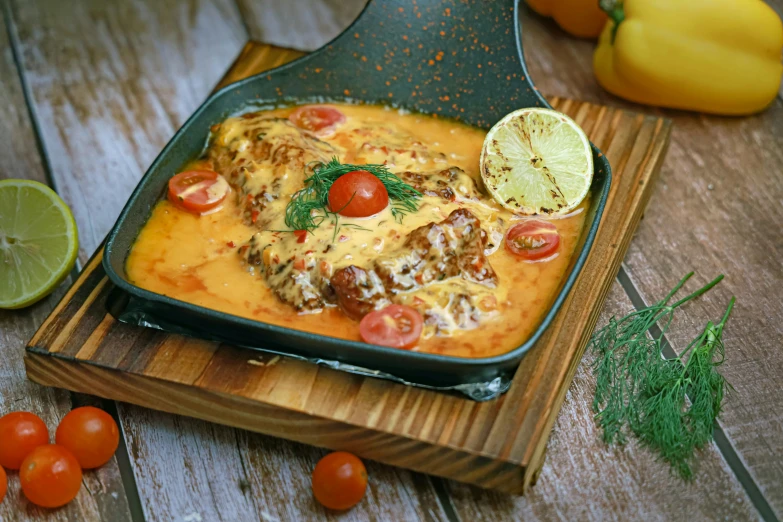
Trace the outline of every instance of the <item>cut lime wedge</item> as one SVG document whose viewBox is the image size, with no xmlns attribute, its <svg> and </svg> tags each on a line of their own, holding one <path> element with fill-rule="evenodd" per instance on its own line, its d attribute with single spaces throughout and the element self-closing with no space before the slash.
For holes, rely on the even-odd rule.
<svg viewBox="0 0 783 522">
<path fill-rule="evenodd" d="M 30 305 L 47 295 L 58 285 L 73 268 L 78 250 L 77 228 L 71 211 L 58 195 L 47 186 L 32 180 L 0 180 L 0 308 L 11 309 Z"/>
<path fill-rule="evenodd" d="M 587 194 L 593 177 L 593 158 L 589 141 L 580 127 L 570 118 L 554 110 L 537 108 L 527 108 L 510 113 L 498 122 L 487 134 L 482 150 L 480 162 L 482 178 L 488 190 L 501 205 L 516 213 L 553 215 L 566 213 L 580 204 Z"/>
</svg>

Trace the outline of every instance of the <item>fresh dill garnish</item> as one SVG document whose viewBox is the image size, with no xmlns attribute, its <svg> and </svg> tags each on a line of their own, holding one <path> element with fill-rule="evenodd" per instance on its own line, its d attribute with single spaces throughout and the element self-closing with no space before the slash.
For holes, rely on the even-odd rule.
<svg viewBox="0 0 783 522">
<path fill-rule="evenodd" d="M 349 228 L 357 230 L 368 231 L 373 231 L 370 229 L 354 224 L 342 224 L 343 227 Z"/>
<path fill-rule="evenodd" d="M 683 278 L 665 298 L 656 304 L 629 314 L 621 319 L 611 318 L 608 324 L 593 334 L 589 345 L 597 356 L 592 368 L 596 378 L 596 389 L 593 405 L 596 420 L 603 432 L 603 439 L 608 444 L 626 442 L 626 431 L 630 430 L 642 443 L 655 451 L 684 479 L 693 478 L 692 466 L 695 450 L 700 449 L 712 438 L 713 426 L 721 410 L 721 405 L 728 383 L 717 370 L 724 360 L 722 333 L 734 304 L 733 297 L 722 319 L 717 325 L 709 321 L 702 333 L 676 358 L 666 359 L 662 353 L 664 336 L 672 322 L 674 309 L 705 293 L 723 279 L 722 275 L 695 292 L 671 304 L 671 300 L 694 273 L 690 273 Z M 647 333 L 654 324 L 659 324 L 660 332 L 655 338 Z"/>
<path fill-rule="evenodd" d="M 406 213 L 417 211 L 421 193 L 392 173 L 383 164 L 367 164 L 363 165 L 341 164 L 336 157 L 327 163 L 317 163 L 307 167 L 313 172 L 305 181 L 305 187 L 294 194 L 286 207 L 285 224 L 293 230 L 303 230 L 312 231 L 320 226 L 327 219 L 332 220 L 337 228 L 338 211 L 332 212 L 328 206 L 328 193 L 333 183 L 342 175 L 359 170 L 368 171 L 379 179 L 386 188 L 391 204 L 392 215 L 399 222 Z"/>
</svg>

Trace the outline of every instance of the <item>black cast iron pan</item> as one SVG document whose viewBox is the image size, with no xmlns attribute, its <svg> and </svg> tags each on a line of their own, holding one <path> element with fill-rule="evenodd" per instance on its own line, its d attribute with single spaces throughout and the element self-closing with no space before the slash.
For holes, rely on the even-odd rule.
<svg viewBox="0 0 783 522">
<path fill-rule="evenodd" d="M 504 355 L 481 359 L 467 359 L 398 350 L 302 332 L 221 313 L 144 290 L 128 282 L 124 266 L 128 252 L 156 202 L 163 196 L 168 179 L 204 149 L 210 126 L 251 107 L 306 103 L 320 100 L 392 104 L 486 128 L 514 109 L 532 106 L 549 107 L 530 81 L 522 53 L 518 0 L 489 1 L 485 0 L 371 0 L 355 23 L 332 42 L 313 53 L 281 67 L 228 86 L 211 96 L 174 136 L 140 181 L 107 239 L 103 261 L 106 272 L 123 296 L 108 307 L 123 320 L 252 347 L 265 348 L 312 358 L 338 361 L 385 372 L 411 382 L 440 386 L 489 381 L 496 377 L 512 375 L 524 355 L 542 334 L 562 304 L 585 261 L 595 235 L 611 182 L 610 166 L 603 155 L 593 146 L 595 170 L 591 206 L 576 255 L 556 299 L 534 334 L 518 348 Z"/>
</svg>

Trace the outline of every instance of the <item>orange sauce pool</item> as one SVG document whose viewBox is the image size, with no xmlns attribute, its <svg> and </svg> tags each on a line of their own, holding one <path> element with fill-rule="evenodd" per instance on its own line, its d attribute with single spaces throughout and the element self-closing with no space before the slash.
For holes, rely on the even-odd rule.
<svg viewBox="0 0 783 522">
<path fill-rule="evenodd" d="M 201 216 L 182 211 L 164 199 L 157 204 L 131 250 L 126 263 L 126 271 L 130 282 L 150 291 L 208 308 L 263 322 L 328 336 L 360 341 L 358 322 L 347 317 L 337 307 L 328 307 L 319 313 L 300 314 L 277 297 L 259 275 L 251 273 L 237 255 L 237 246 L 245 243 L 259 229 L 240 220 L 240 209 L 235 198 L 229 195 L 221 211 Z M 413 350 L 460 357 L 480 358 L 507 353 L 527 340 L 551 305 L 569 265 L 584 224 L 587 200 L 570 215 L 552 220 L 561 236 L 560 251 L 551 259 L 529 263 L 511 255 L 502 245 L 487 257 L 498 276 L 498 286 L 493 291 L 498 307 L 477 328 L 456 331 L 448 335 L 424 336 Z M 339 106 L 349 122 L 369 122 L 410 134 L 446 159 L 448 166 L 460 167 L 480 184 L 479 157 L 485 132 L 449 121 L 372 106 Z M 418 212 L 405 216 L 401 224 L 394 224 L 404 237 L 411 230 L 430 222 L 439 222 L 450 210 L 464 206 L 458 202 L 449 204 L 425 195 Z M 340 161 L 360 164 L 379 162 L 374 153 L 358 152 L 359 148 L 347 135 L 339 134 L 322 139 L 340 148 Z M 521 218 L 499 209 L 488 209 L 485 204 L 478 216 L 483 221 L 502 216 L 508 228 Z M 355 231 L 352 241 L 366 242 L 385 225 L 381 222 L 370 225 L 368 232 Z M 225 123 L 224 132 L 235 132 L 231 125 L 243 125 L 239 118 Z M 292 109 L 277 109 L 272 115 L 287 116 Z M 351 251 L 356 265 L 360 251 Z M 273 223 L 270 228 L 286 228 L 280 223 Z M 333 230 L 324 230 L 323 234 L 331 236 Z"/>
</svg>

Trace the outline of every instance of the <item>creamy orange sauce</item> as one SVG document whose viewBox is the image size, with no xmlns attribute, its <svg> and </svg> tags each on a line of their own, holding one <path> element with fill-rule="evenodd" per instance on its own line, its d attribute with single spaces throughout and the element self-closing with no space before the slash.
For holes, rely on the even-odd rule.
<svg viewBox="0 0 783 522">
<path fill-rule="evenodd" d="M 457 208 L 466 207 L 478 217 L 489 236 L 488 259 L 497 274 L 498 284 L 495 289 L 462 280 L 439 282 L 441 294 L 466 290 L 488 298 L 479 327 L 455 330 L 446 334 L 429 329 L 413 350 L 462 357 L 486 357 L 507 352 L 522 344 L 539 324 L 560 287 L 583 227 L 587 200 L 568 216 L 552 219 L 562 238 L 556 256 L 537 262 L 524 261 L 508 253 L 502 242 L 502 233 L 525 217 L 514 216 L 486 196 L 480 201 L 447 201 L 433 196 L 423 196 L 417 213 L 406 215 L 400 224 L 387 211 L 370 218 L 341 219 L 341 224 L 356 224 L 365 229 L 341 228 L 336 235 L 332 224 L 326 223 L 309 240 L 311 245 L 299 245 L 290 239 L 281 241 L 276 248 L 294 252 L 333 242 L 333 237 L 348 236 L 329 249 L 329 262 L 336 266 L 354 264 L 364 267 L 373 255 L 398 249 L 410 231 L 430 222 L 439 222 Z M 332 305 L 317 313 L 298 313 L 275 295 L 263 279 L 242 262 L 236 250 L 261 229 L 240 219 L 241 209 L 235 197 L 228 196 L 221 210 L 201 217 L 181 210 L 164 200 L 157 204 L 128 256 L 126 272 L 132 283 L 151 291 L 194 304 L 267 323 L 349 340 L 360 340 L 358 323 Z M 395 158 L 389 169 L 397 173 L 418 166 L 422 170 L 457 166 L 480 184 L 479 155 L 486 132 L 449 121 L 372 106 L 338 106 L 346 116 L 348 130 L 359 125 L 392 128 L 423 143 L 432 154 L 426 158 Z M 361 149 L 348 131 L 320 138 L 335 147 L 342 163 L 383 163 L 383 151 Z M 212 146 L 234 146 L 240 157 L 248 146 L 238 137 L 247 124 L 240 118 L 228 120 L 216 134 Z M 272 209 L 268 230 L 286 230 L 283 218 L 285 205 L 297 188 L 295 179 L 288 179 L 290 184 Z M 428 299 L 421 291 L 400 296 L 399 302 L 406 304 L 416 298 Z M 269 114 L 286 117 L 292 109 L 278 109 Z"/>
</svg>

